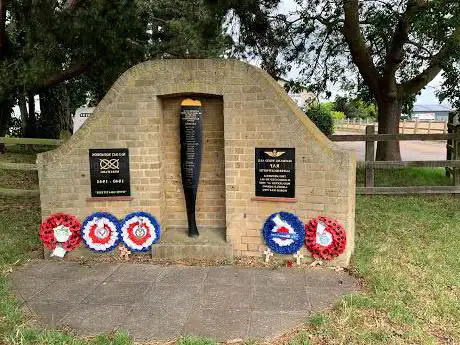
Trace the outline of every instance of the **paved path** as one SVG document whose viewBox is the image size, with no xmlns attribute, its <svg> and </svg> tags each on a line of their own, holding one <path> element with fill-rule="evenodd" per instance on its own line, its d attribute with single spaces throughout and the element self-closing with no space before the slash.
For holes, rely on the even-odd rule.
<svg viewBox="0 0 460 345">
<path fill-rule="evenodd" d="M 446 141 L 400 141 L 401 156 L 403 161 L 422 160 L 446 160 Z M 365 150 L 365 142 L 336 142 L 337 145 L 349 151 L 355 152 L 358 160 L 364 160 Z M 339 131 L 334 134 L 361 134 L 363 133 L 358 133 Z"/>
<path fill-rule="evenodd" d="M 356 282 L 349 275 L 325 269 L 313 269 L 306 271 L 291 269 L 243 269 L 230 266 L 208 267 L 159 266 L 146 264 L 97 264 L 86 266 L 71 262 L 35 261 L 13 273 L 13 287 L 17 296 L 25 302 L 25 306 L 37 315 L 42 322 L 51 327 L 66 325 L 76 330 L 78 334 L 87 336 L 117 329 L 127 330 L 135 340 L 168 340 L 184 335 L 211 337 L 218 340 L 260 338 L 276 336 L 304 322 L 310 314 L 328 307 L 347 293 L 356 290 Z"/>
</svg>

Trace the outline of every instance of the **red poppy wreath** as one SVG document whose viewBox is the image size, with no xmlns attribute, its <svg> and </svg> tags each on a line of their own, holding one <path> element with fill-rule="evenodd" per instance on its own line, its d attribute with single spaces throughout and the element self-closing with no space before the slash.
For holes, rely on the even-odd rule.
<svg viewBox="0 0 460 345">
<path fill-rule="evenodd" d="M 62 247 L 67 252 L 73 250 L 79 245 L 81 237 L 80 236 L 80 229 L 81 225 L 76 217 L 63 213 L 58 213 L 52 215 L 43 221 L 40 228 L 40 238 L 44 245 L 51 250 L 55 250 L 57 246 Z"/>
<path fill-rule="evenodd" d="M 307 248 L 312 254 L 313 257 L 317 259 L 331 260 L 344 252 L 346 245 L 346 233 L 344 227 L 336 221 L 324 216 L 322 216 L 311 219 L 309 223 L 305 225 L 305 244 Z"/>
</svg>

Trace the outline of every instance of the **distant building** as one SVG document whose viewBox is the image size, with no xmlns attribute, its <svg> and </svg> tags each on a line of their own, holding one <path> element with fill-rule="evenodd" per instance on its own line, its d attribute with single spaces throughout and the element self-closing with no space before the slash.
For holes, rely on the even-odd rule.
<svg viewBox="0 0 460 345">
<path fill-rule="evenodd" d="M 305 90 L 298 93 L 291 92 L 288 92 L 288 94 L 291 98 L 300 108 L 304 108 L 306 105 L 310 104 L 315 97 L 315 95 L 311 92 Z M 284 89 L 284 86 L 287 81 L 288 80 L 281 79 L 277 81 Z"/>
<path fill-rule="evenodd" d="M 430 120 L 447 121 L 449 112 L 454 111 L 449 105 L 439 104 L 415 104 L 411 117 L 413 119 L 426 120 Z"/>
<path fill-rule="evenodd" d="M 83 124 L 91 115 L 93 112 L 95 108 L 93 107 L 80 107 L 79 109 L 78 107 L 73 118 L 73 133 L 74 135 Z"/>
</svg>

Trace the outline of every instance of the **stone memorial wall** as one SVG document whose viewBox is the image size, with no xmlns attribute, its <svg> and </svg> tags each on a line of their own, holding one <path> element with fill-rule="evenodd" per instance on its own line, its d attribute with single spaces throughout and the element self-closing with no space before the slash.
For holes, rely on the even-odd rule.
<svg viewBox="0 0 460 345">
<path fill-rule="evenodd" d="M 238 61 L 206 60 L 163 60 L 145 62 L 130 69 L 120 77 L 78 132 L 58 149 L 38 155 L 42 215 L 44 219 L 55 212 L 66 212 L 82 219 L 94 212 L 110 212 L 119 219 L 134 211 L 145 211 L 156 217 L 164 233 L 187 227 L 187 217 L 181 179 L 180 140 L 180 106 L 185 97 L 200 100 L 203 107 L 203 139 L 201 173 L 196 206 L 197 226 L 212 231 L 223 231 L 234 256 L 261 256 L 266 247 L 260 232 L 268 216 L 283 211 L 295 214 L 305 225 L 313 218 L 325 216 L 335 219 L 342 224 L 346 232 L 346 249 L 332 264 L 344 266 L 348 264 L 354 243 L 355 181 L 355 158 L 339 149 L 323 135 L 271 77 L 260 69 Z M 81 246 L 68 255 L 86 255 L 89 251 Z M 94 154 L 110 153 L 96 162 Z M 280 224 L 286 220 L 275 216 L 274 221 Z"/>
</svg>

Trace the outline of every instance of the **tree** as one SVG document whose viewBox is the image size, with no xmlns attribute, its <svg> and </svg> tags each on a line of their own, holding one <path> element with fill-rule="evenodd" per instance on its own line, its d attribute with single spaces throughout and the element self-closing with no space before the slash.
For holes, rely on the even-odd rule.
<svg viewBox="0 0 460 345">
<path fill-rule="evenodd" d="M 269 23 L 267 35 L 277 34 L 269 45 L 277 44 L 280 40 L 288 43 L 288 49 L 284 49 L 280 56 L 275 48 L 257 51 L 262 54 L 276 54 L 276 61 L 287 70 L 294 64 L 299 64 L 304 84 L 310 84 L 317 90 L 326 92 L 332 84 L 340 84 L 348 86 L 354 84 L 362 90 L 363 84 L 375 101 L 378 108 L 379 133 L 398 133 L 401 108 L 411 101 L 431 81 L 443 70 L 446 79 L 440 97 L 460 100 L 460 19 L 460 2 L 456 0 L 316 0 L 306 1 L 296 0 L 297 6 L 290 15 L 279 14 L 272 8 L 268 10 L 263 1 L 252 0 L 259 9 L 254 15 L 263 13 Z M 398 142 L 378 142 L 377 160 L 401 160 L 400 151 Z M 248 42 L 258 35 L 245 31 L 249 37 Z M 243 19 L 241 25 L 246 25 Z"/>
<path fill-rule="evenodd" d="M 35 95 L 43 92 L 49 88 L 66 82 L 94 69 L 103 68 L 111 69 L 111 63 L 120 60 L 142 59 L 145 55 L 143 45 L 147 43 L 146 24 L 137 1 L 127 0 L 114 1 L 102 0 L 74 0 L 60 1 L 38 0 L 0 0 L 0 107 L 8 108 L 17 101 L 24 121 L 24 133 L 32 136 L 36 126 L 34 106 Z M 0 136 L 4 136 L 11 111 L 0 112 L 0 121 Z"/>
<path fill-rule="evenodd" d="M 323 107 L 316 104 L 305 110 L 305 113 L 314 124 L 326 135 L 330 135 L 334 133 L 334 122 L 332 117 L 331 110 L 327 109 L 327 106 Z"/>
<path fill-rule="evenodd" d="M 224 16 L 210 11 L 204 4 L 204 0 L 70 0 L 60 1 L 38 0 L 0 0 L 0 109 L 8 109 L 0 112 L 0 137 L 6 133 L 12 106 L 17 103 L 21 110 L 23 135 L 34 136 L 39 129 L 41 136 L 56 136 L 61 129 L 68 129 L 71 115 L 76 107 L 85 103 L 97 104 L 120 74 L 130 67 L 142 61 L 153 58 L 188 57 L 217 57 L 222 55 L 231 42 L 222 30 Z M 39 95 L 42 114 L 38 115 L 34 109 L 36 96 Z"/>
</svg>

